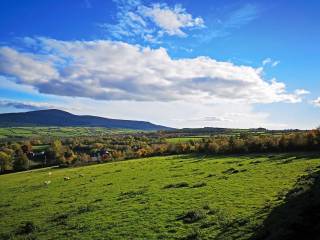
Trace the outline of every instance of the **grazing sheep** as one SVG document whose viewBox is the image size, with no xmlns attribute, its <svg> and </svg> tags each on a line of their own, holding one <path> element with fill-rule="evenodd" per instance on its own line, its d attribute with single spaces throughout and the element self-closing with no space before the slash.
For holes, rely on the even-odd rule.
<svg viewBox="0 0 320 240">
<path fill-rule="evenodd" d="M 45 186 L 46 185 L 49 185 L 51 182 L 49 179 L 48 181 L 44 181 Z"/>
<path fill-rule="evenodd" d="M 51 176 L 52 174 L 52 172 L 49 172 L 48 175 Z"/>
<path fill-rule="evenodd" d="M 84 175 L 83 174 L 79 174 L 80 177 L 84 177 Z"/>
<path fill-rule="evenodd" d="M 66 181 L 70 180 L 70 177 L 65 176 L 64 179 Z"/>
</svg>

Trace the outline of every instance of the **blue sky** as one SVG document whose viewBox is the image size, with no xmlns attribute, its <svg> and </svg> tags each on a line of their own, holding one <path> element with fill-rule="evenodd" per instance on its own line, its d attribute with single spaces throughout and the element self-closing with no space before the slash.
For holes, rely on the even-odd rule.
<svg viewBox="0 0 320 240">
<path fill-rule="evenodd" d="M 313 128 L 320 125 L 320 86 L 319 82 L 320 62 L 320 20 L 318 16 L 320 5 L 319 1 L 275 1 L 201 1 L 183 0 L 179 1 L 105 0 L 62 1 L 46 0 L 19 1 L 15 0 L 3 0 L 0 4 L 0 112 L 22 111 L 51 108 L 59 108 L 78 114 L 90 114 L 118 118 L 146 120 L 175 127 L 199 127 L 208 126 L 231 127 L 304 128 Z"/>
</svg>

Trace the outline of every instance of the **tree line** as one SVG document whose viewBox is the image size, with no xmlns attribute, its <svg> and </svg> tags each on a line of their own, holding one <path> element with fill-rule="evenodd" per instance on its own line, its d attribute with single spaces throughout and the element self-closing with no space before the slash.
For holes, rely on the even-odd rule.
<svg viewBox="0 0 320 240">
<path fill-rule="evenodd" d="M 99 162 L 115 161 L 127 159 L 156 156 L 162 156 L 176 154 L 187 154 L 191 153 L 200 154 L 234 154 L 257 153 L 280 152 L 305 151 L 320 151 L 320 129 L 302 132 L 294 132 L 278 134 L 266 134 L 258 135 L 244 132 L 237 135 L 215 135 L 197 140 L 191 140 L 187 142 L 173 143 L 168 143 L 161 133 L 157 134 L 120 135 L 105 137 L 99 137 L 75 138 L 46 140 L 46 142 L 39 140 L 35 140 L 19 142 L 8 142 L 0 144 L 0 172 L 22 171 L 36 167 L 41 167 L 57 165 L 62 166 L 68 166 L 89 164 Z M 41 144 L 46 146 L 45 150 L 38 151 L 32 148 Z"/>
</svg>

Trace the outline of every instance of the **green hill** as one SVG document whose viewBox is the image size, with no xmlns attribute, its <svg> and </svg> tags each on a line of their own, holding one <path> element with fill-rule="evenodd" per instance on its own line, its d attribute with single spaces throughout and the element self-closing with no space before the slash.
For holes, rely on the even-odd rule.
<svg viewBox="0 0 320 240">
<path fill-rule="evenodd" d="M 211 157 L 182 155 L 166 157 L 156 157 L 75 168 L 61 169 L 46 169 L 0 176 L 0 239 L 250 239 L 268 218 L 269 214 L 286 202 L 286 197 L 301 178 L 315 172 L 320 164 L 320 158 L 309 155 L 256 155 L 221 157 Z"/>
<path fill-rule="evenodd" d="M 171 128 L 159 125 L 144 121 L 127 120 L 106 118 L 96 116 L 84 115 L 77 115 L 66 112 L 61 110 L 53 109 L 46 110 L 40 110 L 27 112 L 13 113 L 6 113 L 0 114 L 0 127 L 9 127 L 44 126 L 72 127 L 101 127 L 113 129 L 120 129 L 143 130 L 149 131 L 162 130 L 169 130 L 173 128 Z"/>
</svg>

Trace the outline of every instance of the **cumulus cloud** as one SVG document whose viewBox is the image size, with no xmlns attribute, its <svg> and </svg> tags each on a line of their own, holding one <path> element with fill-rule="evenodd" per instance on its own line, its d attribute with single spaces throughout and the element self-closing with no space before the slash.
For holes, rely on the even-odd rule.
<svg viewBox="0 0 320 240">
<path fill-rule="evenodd" d="M 45 82 L 51 79 L 59 77 L 58 71 L 51 65 L 53 63 L 46 61 L 42 61 L 45 59 L 41 59 L 41 55 L 36 55 L 29 53 L 20 53 L 13 49 L 8 47 L 1 47 L 0 50 L 0 71 L 4 73 L 14 72 L 14 76 L 15 75 L 24 77 L 20 79 L 27 84 L 40 83 L 38 81 Z"/>
<path fill-rule="evenodd" d="M 27 49 L 21 51 L 8 47 L 0 47 L 0 73 L 13 78 L 16 82 L 34 87 L 38 92 L 62 96 L 83 97 L 104 100 L 166 101 L 173 101 L 182 100 L 190 102 L 195 101 L 209 102 L 238 101 L 249 103 L 296 102 L 301 101 L 301 93 L 287 93 L 285 84 L 274 79 L 269 81 L 263 78 L 261 68 L 254 68 L 250 66 L 237 65 L 227 62 L 218 61 L 209 57 L 202 56 L 194 58 L 187 58 L 175 59 L 171 58 L 165 49 L 161 48 L 154 49 L 120 42 L 102 40 L 92 41 L 62 41 L 46 38 L 36 38 L 39 53 L 30 53 Z"/>
<path fill-rule="evenodd" d="M 170 35 L 186 36 L 186 33 L 182 30 L 183 28 L 198 27 L 204 27 L 204 21 L 201 17 L 193 18 L 191 14 L 187 13 L 186 10 L 179 5 L 175 5 L 173 9 L 164 4 L 155 4 L 150 7 L 142 6 L 141 9 L 143 16 L 149 17 L 162 31 Z"/>
<path fill-rule="evenodd" d="M 115 0 L 118 8 L 118 12 L 116 16 L 117 20 L 116 24 L 105 23 L 99 25 L 106 29 L 114 37 L 120 39 L 124 37 L 138 37 L 150 42 L 158 42 L 163 35 L 177 36 L 182 37 L 187 36 L 186 30 L 191 29 L 204 27 L 204 20 L 200 17 L 194 17 L 189 13 L 180 5 L 175 5 L 174 7 L 170 7 L 166 4 L 155 3 L 149 6 L 143 4 L 138 0 Z"/>
</svg>

